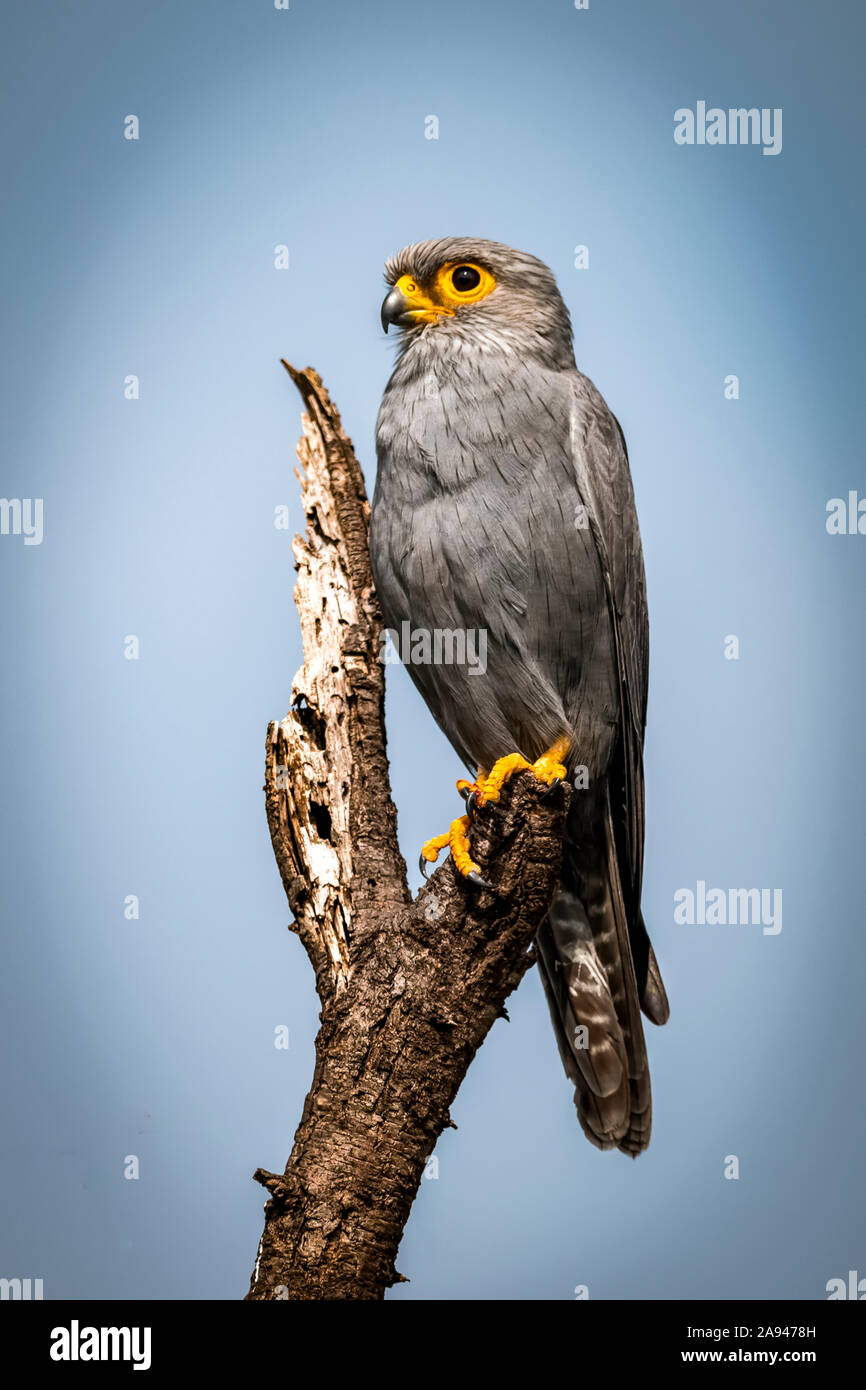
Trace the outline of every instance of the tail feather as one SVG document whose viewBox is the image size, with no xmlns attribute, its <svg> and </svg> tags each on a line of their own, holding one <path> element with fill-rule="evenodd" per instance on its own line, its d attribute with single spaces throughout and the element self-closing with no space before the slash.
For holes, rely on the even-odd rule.
<svg viewBox="0 0 866 1390">
<path fill-rule="evenodd" d="M 601 1149 L 616 1148 L 635 1156 L 648 1146 L 651 1127 L 651 1096 L 649 1071 L 641 1017 L 641 1005 L 653 1022 L 664 1023 L 668 1014 L 667 998 L 641 916 L 633 925 L 637 956 L 646 962 L 646 976 L 639 990 L 609 804 L 606 808 L 604 844 L 567 844 L 560 892 L 538 935 L 539 963 L 563 1065 L 575 1088 L 575 1102 L 581 1126 L 591 1142 Z"/>
<path fill-rule="evenodd" d="M 655 1025 L 662 1026 L 669 1020 L 670 1010 L 665 989 L 653 950 L 650 944 L 647 979 L 641 999 L 641 1006 L 644 1013 Z M 643 928 L 643 920 L 641 916 L 641 925 Z"/>
</svg>

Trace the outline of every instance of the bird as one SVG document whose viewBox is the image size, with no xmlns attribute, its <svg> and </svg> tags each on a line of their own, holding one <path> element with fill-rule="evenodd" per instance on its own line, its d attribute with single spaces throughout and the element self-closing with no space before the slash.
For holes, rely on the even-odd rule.
<svg viewBox="0 0 866 1390">
<path fill-rule="evenodd" d="M 470 851 L 470 819 L 494 803 L 516 768 L 528 767 L 550 788 L 566 777 L 573 786 L 564 832 L 562 869 L 557 895 L 537 934 L 537 960 L 560 1053 L 583 1131 L 594 1145 L 636 1156 L 648 1146 L 651 1128 L 651 1085 L 641 1013 L 658 1026 L 668 1020 L 669 1004 L 641 911 L 644 835 L 644 752 L 648 675 L 648 618 L 644 561 L 624 432 L 595 385 L 576 365 L 570 315 L 551 270 L 540 259 L 493 240 L 449 236 L 412 244 L 386 261 L 382 327 L 398 329 L 398 356 L 383 396 L 376 423 L 377 472 L 369 526 L 372 574 L 387 631 L 484 633 L 484 670 L 466 660 L 408 660 L 408 671 L 438 725 L 472 776 L 457 782 L 469 812 L 423 846 L 422 863 L 432 862 L 447 844 L 458 871 L 481 888 L 486 882 Z"/>
</svg>

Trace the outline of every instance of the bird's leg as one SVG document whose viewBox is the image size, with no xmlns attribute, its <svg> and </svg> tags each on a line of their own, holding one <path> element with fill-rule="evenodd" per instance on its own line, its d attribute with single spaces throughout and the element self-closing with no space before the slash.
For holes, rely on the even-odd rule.
<svg viewBox="0 0 866 1390">
<path fill-rule="evenodd" d="M 468 838 L 469 827 L 479 808 L 493 805 L 499 800 L 504 783 L 519 769 L 528 769 L 549 789 L 554 789 L 566 775 L 566 769 L 561 760 L 569 750 L 571 740 L 564 735 L 533 764 L 517 753 L 509 754 L 498 760 L 489 773 L 478 772 L 474 783 L 462 778 L 456 782 L 457 789 L 466 802 L 467 813 L 452 822 L 447 832 L 426 841 L 422 847 L 419 865 L 423 877 L 427 879 L 427 864 L 435 863 L 441 850 L 448 846 L 456 868 L 461 875 L 480 886 L 489 886 L 481 875 L 479 867 L 472 858 Z"/>
<path fill-rule="evenodd" d="M 470 817 L 466 815 L 452 821 L 449 831 L 449 846 L 452 858 L 456 867 L 462 876 L 467 877 L 480 874 L 480 868 L 472 859 L 469 843 L 468 834 L 470 823 Z"/>
<path fill-rule="evenodd" d="M 484 781 L 478 797 L 478 805 L 483 806 L 498 800 L 505 782 L 518 770 L 527 769 L 549 788 L 557 785 L 566 775 L 566 769 L 562 761 L 568 751 L 571 741 L 568 737 L 562 736 L 544 754 L 532 764 L 517 753 L 508 754 L 497 761 Z"/>
<path fill-rule="evenodd" d="M 432 838 L 423 844 L 419 865 L 423 877 L 427 879 L 427 864 L 436 862 L 440 850 L 448 846 L 456 868 L 461 875 L 478 886 L 489 887 L 488 882 L 482 877 L 479 867 L 472 858 L 468 838 L 470 818 L 467 814 L 454 820 L 446 833 Z"/>
<path fill-rule="evenodd" d="M 460 778 L 457 783 L 457 789 L 466 801 L 467 814 L 454 820 L 446 833 L 429 839 L 422 847 L 419 865 L 423 877 L 427 879 L 427 865 L 436 861 L 441 850 L 448 846 L 456 868 L 460 874 L 479 886 L 489 886 L 481 875 L 479 867 L 472 858 L 468 838 L 468 832 L 484 789 L 485 777 L 480 771 L 474 783 Z"/>
</svg>

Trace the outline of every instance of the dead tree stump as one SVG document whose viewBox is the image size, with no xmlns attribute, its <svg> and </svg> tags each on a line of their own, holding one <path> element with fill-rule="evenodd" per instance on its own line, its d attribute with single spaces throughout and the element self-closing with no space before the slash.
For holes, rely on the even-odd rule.
<svg viewBox="0 0 866 1390">
<path fill-rule="evenodd" d="M 385 1289 L 402 1279 L 394 1264 L 402 1232 L 424 1171 L 473 1056 L 534 958 L 533 939 L 557 889 L 568 788 L 544 800 L 535 778 L 524 772 L 511 779 L 497 808 L 480 813 L 473 830 L 473 853 L 494 891 L 465 884 L 448 859 L 412 902 L 396 832 L 396 814 L 390 794 L 384 722 L 383 626 L 371 576 L 368 543 L 369 506 L 359 462 L 318 374 L 284 364 L 306 402 L 298 472 L 308 530 L 294 541 L 304 664 L 294 680 L 289 715 L 267 729 L 265 801 L 274 851 L 298 932 L 314 969 L 321 1007 L 314 1074 L 285 1172 L 279 1175 L 257 1170 L 255 1177 L 271 1194 L 247 1299 L 383 1299 Z"/>
</svg>

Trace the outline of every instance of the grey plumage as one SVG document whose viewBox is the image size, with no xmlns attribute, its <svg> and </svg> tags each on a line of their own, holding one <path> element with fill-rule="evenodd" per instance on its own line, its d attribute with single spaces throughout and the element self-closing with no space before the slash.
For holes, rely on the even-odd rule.
<svg viewBox="0 0 866 1390">
<path fill-rule="evenodd" d="M 430 322 L 404 315 L 399 357 L 382 402 L 377 425 L 378 471 L 370 530 L 373 571 L 387 626 L 487 631 L 486 673 L 473 675 L 468 664 L 410 664 L 409 670 L 435 719 L 473 774 L 514 750 L 534 761 L 565 732 L 572 740 L 568 771 L 586 767 L 589 785 L 573 793 L 560 894 L 538 937 L 539 962 L 565 1070 L 573 1082 L 580 1121 L 592 1142 L 636 1154 L 648 1144 L 650 1126 L 650 1086 L 640 1010 L 658 1024 L 667 1020 L 667 1001 L 640 912 L 644 828 L 643 747 L 647 695 L 648 629 L 643 561 L 625 443 L 619 426 L 595 387 L 574 365 L 570 318 L 549 269 L 535 258 L 494 242 L 452 237 L 407 248 L 385 266 L 389 285 L 408 277 L 429 296 L 441 266 L 466 263 L 484 268 L 496 283 L 491 293 Z"/>
</svg>

